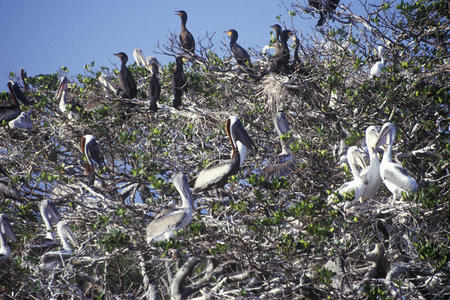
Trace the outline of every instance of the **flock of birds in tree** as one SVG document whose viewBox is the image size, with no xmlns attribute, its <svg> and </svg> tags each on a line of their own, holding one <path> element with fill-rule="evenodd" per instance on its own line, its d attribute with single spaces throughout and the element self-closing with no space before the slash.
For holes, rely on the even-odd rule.
<svg viewBox="0 0 450 300">
<path fill-rule="evenodd" d="M 347 159 L 354 178 L 340 187 L 335 194 L 330 195 L 330 201 L 338 194 L 344 195 L 349 192 L 354 192 L 354 198 L 349 206 L 374 196 L 383 182 L 393 196 L 393 202 L 403 194 L 417 191 L 418 185 L 402 166 L 392 161 L 392 149 L 396 133 L 395 126 L 391 123 L 385 123 L 379 132 L 376 126 L 368 127 L 365 134 L 367 152 L 355 146 L 348 148 Z M 50 270 L 62 265 L 73 254 L 68 239 L 76 245 L 76 241 L 66 221 L 62 219 L 54 205 L 48 200 L 41 200 L 39 207 L 46 230 L 46 237 L 34 238 L 26 248 L 29 253 L 41 257 L 40 269 Z M 225 129 L 230 142 L 232 151 L 229 159 L 213 162 L 197 175 L 192 192 L 197 193 L 209 190 L 223 188 L 230 176 L 238 173 L 243 164 L 248 150 L 256 147 L 237 116 L 231 116 L 226 120 Z M 158 216 L 147 226 L 147 240 L 149 244 L 173 237 L 176 230 L 186 227 L 192 221 L 193 207 L 192 193 L 185 175 L 179 173 L 173 175 L 172 182 L 182 198 L 182 205 Z M 29 112 L 21 111 L 21 105 L 30 106 L 31 102 L 25 95 L 30 91 L 26 81 L 26 74 L 22 68 L 21 75 L 24 86 L 23 91 L 16 82 L 8 81 L 8 87 L 12 104 L 0 106 L 0 122 L 7 122 L 10 128 L 32 128 L 30 123 L 16 121 L 22 119 L 29 122 Z M 295 160 L 282 137 L 290 130 L 285 114 L 278 111 L 273 118 L 274 125 L 279 136 L 282 150 L 276 163 L 263 169 L 261 174 L 266 178 L 286 176 L 295 168 Z M 101 76 L 99 80 L 102 84 L 124 98 L 131 99 L 137 97 L 137 86 L 132 74 L 126 66 L 129 57 L 123 52 L 115 54 L 121 61 L 119 76 L 119 89 L 115 88 L 106 78 Z M 269 71 L 282 73 L 289 70 L 290 55 L 287 41 L 293 32 L 276 24 L 272 26 L 276 34 L 276 53 Z M 95 169 L 107 168 L 105 162 L 94 136 L 86 135 L 81 138 L 80 148 L 87 161 L 86 171 L 93 176 Z M 136 61 L 151 68 L 152 74 L 148 88 L 148 96 L 151 110 L 156 112 L 161 90 L 158 71 L 159 64 L 154 58 L 144 59 L 141 50 L 135 49 Z M 183 58 L 179 56 L 172 76 L 173 106 L 178 109 L 182 104 L 183 92 L 186 92 L 186 81 L 183 71 Z M 17 241 L 6 215 L 0 213 L 0 263 L 4 263 L 9 259 L 10 249 L 5 239 Z M 62 76 L 56 95 L 61 113 L 67 114 L 70 120 L 75 116 L 67 109 L 69 103 L 72 107 L 81 104 L 74 95 L 67 95 L 67 78 Z M 231 29 L 225 32 L 230 36 L 230 48 L 238 64 L 248 71 L 253 67 L 248 53 L 236 43 L 238 36 L 237 30 Z M 186 28 L 187 14 L 183 11 L 175 12 L 181 19 L 180 41 L 184 51 L 195 56 L 195 42 L 192 35 Z M 339 1 L 328 1 L 325 8 L 317 1 L 309 1 L 310 5 L 320 11 L 321 15 L 318 25 L 321 25 L 328 14 L 335 10 Z M 381 60 L 370 69 L 370 76 L 380 76 L 384 63 L 381 46 L 378 50 Z M 51 251 L 59 247 L 53 232 L 54 223 L 63 246 L 59 250 Z M 299 40 L 295 39 L 294 64 L 300 64 L 297 51 Z M 376 153 L 383 148 L 384 153 L 380 163 Z M 86 104 L 83 109 L 88 110 L 95 108 L 95 102 L 90 109 Z M 363 153 L 368 153 L 368 166 Z"/>
</svg>

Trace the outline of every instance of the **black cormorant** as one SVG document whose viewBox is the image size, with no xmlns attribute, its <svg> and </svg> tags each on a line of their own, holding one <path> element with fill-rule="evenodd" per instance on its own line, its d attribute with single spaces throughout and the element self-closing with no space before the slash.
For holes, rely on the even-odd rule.
<svg viewBox="0 0 450 300">
<path fill-rule="evenodd" d="M 293 32 L 287 29 L 283 30 L 280 36 L 281 47 L 281 51 L 276 55 L 274 57 L 272 61 L 270 70 L 273 72 L 284 72 L 288 70 L 289 68 L 289 64 L 290 54 L 289 49 L 287 43 L 287 41 L 289 37 L 292 33 Z"/>
<path fill-rule="evenodd" d="M 278 24 L 274 24 L 274 25 L 270 27 L 273 28 L 275 30 L 275 34 L 276 42 L 274 43 L 275 45 L 275 50 L 276 50 L 275 54 L 276 56 L 279 52 L 280 53 L 282 46 L 281 47 L 280 36 L 282 31 L 282 27 Z"/>
<path fill-rule="evenodd" d="M 128 57 L 124 52 L 120 52 L 113 55 L 120 57 L 121 61 L 121 68 L 119 74 L 119 84 L 121 91 L 119 91 L 119 95 L 124 98 L 131 99 L 135 98 L 137 95 L 137 90 L 136 83 L 131 72 L 130 71 L 126 66 L 126 62 L 128 61 Z"/>
<path fill-rule="evenodd" d="M 181 20 L 181 32 L 179 37 L 181 43 L 184 50 L 191 53 L 192 54 L 194 54 L 195 50 L 195 41 L 192 35 L 186 28 L 187 17 L 187 13 L 185 11 L 181 10 L 180 11 L 176 11 L 176 15 L 180 16 Z"/>
<path fill-rule="evenodd" d="M 325 22 L 328 14 L 333 13 L 336 9 L 340 1 L 341 0 L 326 0 L 322 1 L 314 0 L 309 0 L 308 2 L 309 6 L 311 6 L 315 8 L 320 11 L 320 18 L 318 21 L 316 26 L 322 26 Z"/>
<path fill-rule="evenodd" d="M 148 94 L 148 96 L 150 100 L 150 110 L 154 112 L 158 111 L 157 110 L 157 102 L 160 98 L 161 88 L 158 76 L 158 67 L 156 63 L 155 62 L 151 64 L 152 72 L 152 76 L 150 80 Z"/>
<path fill-rule="evenodd" d="M 182 99 L 183 92 L 187 92 L 186 84 L 186 80 L 184 75 L 183 66 L 183 59 L 181 56 L 177 56 L 179 57 L 176 57 L 176 65 L 174 71 L 172 75 L 172 88 L 174 96 L 173 101 L 173 106 L 174 108 L 178 108 L 182 103 L 181 97 Z"/>
<path fill-rule="evenodd" d="M 236 43 L 236 42 L 238 38 L 238 34 L 236 30 L 232 29 L 229 30 L 225 32 L 230 36 L 230 47 L 233 54 L 238 64 L 244 67 L 248 67 L 252 68 L 253 67 L 250 60 L 250 57 L 246 50 L 245 50 L 240 46 Z"/>
</svg>

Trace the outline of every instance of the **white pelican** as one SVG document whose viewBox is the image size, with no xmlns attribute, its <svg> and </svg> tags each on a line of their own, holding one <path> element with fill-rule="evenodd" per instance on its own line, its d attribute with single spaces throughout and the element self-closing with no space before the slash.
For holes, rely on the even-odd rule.
<svg viewBox="0 0 450 300">
<path fill-rule="evenodd" d="M 354 200 L 345 207 L 350 207 L 359 200 L 361 201 L 373 197 L 379 189 L 381 182 L 380 171 L 380 162 L 377 157 L 376 152 L 378 137 L 378 131 L 376 126 L 369 126 L 366 130 L 365 134 L 366 144 L 368 149 L 370 162 L 368 167 L 362 155 L 357 146 L 348 147 L 347 156 L 347 160 L 353 176 L 353 180 L 345 183 L 339 188 L 337 192 L 342 195 L 354 191 Z M 328 198 L 333 199 L 334 195 Z"/>
<path fill-rule="evenodd" d="M 81 138 L 81 142 L 80 147 L 83 154 L 86 158 L 88 162 L 88 164 L 85 170 L 89 173 L 93 172 L 93 170 L 94 164 L 98 164 L 99 168 L 106 165 L 101 154 L 97 143 L 94 136 L 90 135 L 86 135 Z"/>
<path fill-rule="evenodd" d="M 232 154 L 230 159 L 217 161 L 212 163 L 199 173 L 196 179 L 193 191 L 195 192 L 199 192 L 210 189 L 214 187 L 219 188 L 225 185 L 229 176 L 237 173 L 242 163 L 244 162 L 247 149 L 251 147 L 256 148 L 239 119 L 235 116 L 232 116 L 227 119 L 225 128 L 231 144 L 232 150 Z"/>
<path fill-rule="evenodd" d="M 43 254 L 41 258 L 41 262 L 39 268 L 43 270 L 50 271 L 55 269 L 63 265 L 65 260 L 66 260 L 72 256 L 73 251 L 68 241 L 68 238 L 73 244 L 77 245 L 77 243 L 70 228 L 65 220 L 58 221 L 57 228 L 58 236 L 60 237 L 62 245 L 62 249 L 57 251 L 50 251 Z"/>
<path fill-rule="evenodd" d="M 377 50 L 381 60 L 377 62 L 371 67 L 370 74 L 369 78 L 380 76 L 384 67 L 385 61 L 385 59 L 383 55 L 383 48 L 382 46 L 378 46 Z"/>
<path fill-rule="evenodd" d="M 44 223 L 46 228 L 46 233 L 45 237 L 37 237 L 32 239 L 27 247 L 27 251 L 34 255 L 40 255 L 50 249 L 55 248 L 59 245 L 55 240 L 52 224 L 57 224 L 61 219 L 60 215 L 57 209 L 53 203 L 45 199 L 40 201 L 39 205 L 39 209 Z"/>
<path fill-rule="evenodd" d="M 186 176 L 182 173 L 178 173 L 172 177 L 173 184 L 181 196 L 182 204 L 181 206 L 170 210 L 166 212 L 161 216 L 154 219 L 146 228 L 147 244 L 149 244 L 169 239 L 175 237 L 175 231 L 184 228 L 189 225 L 192 219 L 193 211 L 193 207 L 192 196 Z"/>
<path fill-rule="evenodd" d="M 118 91 L 111 82 L 106 75 L 102 74 L 97 78 L 102 85 L 105 91 L 111 90 L 109 91 L 111 91 L 115 94 L 119 93 L 118 92 Z"/>
<path fill-rule="evenodd" d="M 279 112 L 273 115 L 273 119 L 274 125 L 280 139 L 281 148 L 282 150 L 279 156 L 277 163 L 273 165 L 268 166 L 263 169 L 262 174 L 266 180 L 275 177 L 279 177 L 288 175 L 292 171 L 295 166 L 294 158 L 288 150 L 282 135 L 286 134 L 290 130 L 288 120 L 287 122 L 286 116 L 283 112 Z"/>
<path fill-rule="evenodd" d="M 153 56 L 149 56 L 146 58 L 145 58 L 141 49 L 137 48 L 133 50 L 133 56 L 135 60 L 137 65 L 142 66 L 146 68 L 150 71 L 152 72 L 152 76 L 153 75 L 152 66 L 153 63 L 155 63 L 159 69 L 161 66 L 158 60 Z M 158 78 L 160 79 L 159 75 L 158 73 Z"/>
<path fill-rule="evenodd" d="M 15 243 L 16 239 L 16 238 L 11 228 L 10 222 L 6 215 L 4 214 L 0 214 L 0 265 L 6 263 L 6 262 L 9 258 L 10 254 L 10 249 L 7 243 L 6 242 L 6 238 L 8 238 Z"/>
<path fill-rule="evenodd" d="M 365 134 L 366 142 L 369 154 L 369 166 L 359 175 L 364 178 L 366 182 L 366 186 L 363 192 L 362 199 L 368 199 L 373 197 L 377 192 L 381 184 L 380 167 L 380 162 L 377 156 L 376 150 L 379 133 L 376 126 L 369 126 L 366 130 Z"/>
<path fill-rule="evenodd" d="M 410 176 L 402 165 L 392 162 L 392 149 L 396 133 L 395 125 L 389 122 L 384 124 L 381 130 L 377 144 L 378 147 L 384 145 L 386 146 L 380 166 L 380 174 L 383 182 L 391 193 L 393 194 L 392 203 L 394 203 L 397 197 L 401 197 L 402 192 L 409 193 L 418 191 L 418 185 L 415 179 Z"/>
</svg>

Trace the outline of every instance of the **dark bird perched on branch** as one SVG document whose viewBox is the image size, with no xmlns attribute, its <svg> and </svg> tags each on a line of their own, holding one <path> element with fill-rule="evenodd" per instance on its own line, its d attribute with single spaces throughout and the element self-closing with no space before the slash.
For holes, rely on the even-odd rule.
<svg viewBox="0 0 450 300">
<path fill-rule="evenodd" d="M 193 192 L 199 192 L 213 188 L 222 188 L 226 183 L 229 176 L 237 173 L 244 161 L 247 150 L 245 149 L 252 147 L 256 149 L 255 145 L 248 135 L 245 129 L 240 121 L 235 115 L 227 119 L 225 129 L 231 144 L 232 150 L 231 158 L 227 160 L 220 160 L 212 163 L 199 173 L 195 181 Z"/>
<path fill-rule="evenodd" d="M 279 73 L 280 72 L 285 72 L 289 70 L 289 66 L 290 54 L 287 42 L 288 39 L 292 33 L 293 32 L 287 29 L 283 30 L 280 36 L 280 40 L 281 46 L 280 52 L 274 56 L 271 62 L 270 71 Z"/>
<path fill-rule="evenodd" d="M 316 0 L 309 0 L 308 2 L 309 6 L 311 6 L 315 8 L 320 11 L 320 18 L 317 23 L 316 26 L 321 26 L 325 23 L 327 16 L 335 11 L 340 1 L 341 0 L 322 0 L 324 1 Z"/>
<path fill-rule="evenodd" d="M 275 31 L 275 36 L 276 42 L 274 43 L 275 45 L 275 55 L 279 54 L 282 48 L 282 46 L 280 40 L 280 36 L 282 31 L 282 27 L 278 24 L 275 24 L 271 26 Z"/>
<path fill-rule="evenodd" d="M 176 57 L 176 65 L 174 71 L 172 75 L 172 88 L 174 96 L 173 101 L 173 106 L 174 108 L 178 108 L 182 103 L 181 97 L 182 99 L 183 92 L 187 92 L 186 84 L 186 80 L 184 75 L 183 66 L 183 59 L 181 56 L 177 56 L 179 57 Z"/>
<path fill-rule="evenodd" d="M 10 94 L 11 100 L 11 104 L 0 104 L 0 123 L 4 121 L 8 122 L 17 118 L 22 112 L 20 105 L 25 105 L 27 106 L 31 104 L 26 97 L 25 97 L 20 89 L 17 84 L 10 80 L 7 85 Z"/>
<path fill-rule="evenodd" d="M 253 67 L 250 60 L 250 57 L 246 50 L 236 43 L 236 42 L 238 38 L 238 33 L 235 29 L 231 29 L 225 32 L 231 37 L 230 38 L 230 46 L 232 53 L 236 60 L 239 65 L 244 67 L 246 68 L 250 67 L 251 68 Z"/>
<path fill-rule="evenodd" d="M 27 75 L 25 70 L 22 67 L 20 73 L 21 77 L 24 87 L 23 91 L 24 93 L 28 93 L 30 90 L 28 84 L 26 82 Z"/>
<path fill-rule="evenodd" d="M 154 112 L 158 111 L 157 110 L 157 101 L 159 100 L 161 91 L 161 87 L 160 82 L 158 76 L 158 67 L 156 63 L 155 62 L 151 64 L 152 76 L 150 80 L 148 94 L 148 96 L 150 100 L 150 110 Z"/>
<path fill-rule="evenodd" d="M 181 10 L 180 11 L 176 11 L 176 15 L 180 16 L 181 22 L 181 32 L 179 37 L 183 48 L 185 51 L 190 53 L 194 56 L 195 48 L 195 41 L 191 33 L 187 30 L 186 26 L 187 18 L 187 14 L 185 11 Z"/>
<path fill-rule="evenodd" d="M 119 85 L 121 90 L 119 91 L 119 95 L 124 98 L 131 99 L 136 98 L 137 94 L 137 90 L 136 83 L 131 72 L 130 71 L 126 66 L 126 64 L 128 60 L 128 57 L 124 52 L 120 52 L 115 54 L 114 55 L 119 57 L 121 61 L 121 67 L 119 73 Z"/>
</svg>

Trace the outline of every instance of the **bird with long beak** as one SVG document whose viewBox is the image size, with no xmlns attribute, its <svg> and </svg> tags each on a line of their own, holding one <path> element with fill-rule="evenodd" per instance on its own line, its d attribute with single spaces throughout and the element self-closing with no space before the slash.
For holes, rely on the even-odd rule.
<svg viewBox="0 0 450 300">
<path fill-rule="evenodd" d="M 262 174 L 266 180 L 276 177 L 286 176 L 291 173 L 295 166 L 295 162 L 294 158 L 286 146 L 285 137 L 284 135 L 290 130 L 289 124 L 287 120 L 286 116 L 283 112 L 279 112 L 273 115 L 273 119 L 274 125 L 280 139 L 281 148 L 281 152 L 278 156 L 276 163 L 273 165 L 268 166 L 263 169 Z"/>
<path fill-rule="evenodd" d="M 16 237 L 13 232 L 11 227 L 9 218 L 4 214 L 0 214 L 0 265 L 6 263 L 10 256 L 10 248 L 6 242 L 6 238 L 7 238 L 14 242 L 16 241 Z"/>
<path fill-rule="evenodd" d="M 359 148 L 355 146 L 350 147 L 347 152 L 347 160 L 354 179 L 345 183 L 336 192 L 342 195 L 346 193 L 354 192 L 354 198 L 352 202 L 346 204 L 346 208 L 353 206 L 358 200 L 361 201 L 372 198 L 377 192 L 381 184 L 381 178 L 379 174 L 380 166 L 380 162 L 376 154 L 376 150 L 378 138 L 378 131 L 376 126 L 370 126 L 366 129 L 365 138 L 369 154 L 369 165 L 367 165 Z M 329 199 L 334 199 L 334 195 L 330 195 Z"/>
<path fill-rule="evenodd" d="M 119 73 L 119 86 L 120 88 L 119 95 L 124 98 L 131 99 L 136 98 L 137 94 L 137 88 L 136 83 L 133 76 L 131 72 L 126 66 L 126 64 L 128 60 L 128 56 L 123 52 L 113 54 L 116 56 L 121 60 L 121 67 Z"/>
<path fill-rule="evenodd" d="M 75 95 L 71 94 L 68 98 L 67 92 L 68 80 L 66 76 L 62 76 L 60 79 L 58 89 L 56 93 L 56 100 L 60 102 L 59 103 L 58 106 L 61 112 L 67 114 L 69 119 L 74 119 L 74 114 L 69 110 L 74 110 L 77 108 L 79 111 L 82 107 L 82 106 L 78 100 Z"/>
<path fill-rule="evenodd" d="M 14 120 L 20 116 L 22 112 L 20 106 L 23 105 L 27 106 L 31 104 L 25 96 L 21 97 L 19 93 L 23 94 L 18 87 L 13 81 L 9 81 L 7 85 L 10 94 L 11 100 L 11 104 L 8 104 L 0 106 L 0 124 L 2 121 L 9 122 Z"/>
<path fill-rule="evenodd" d="M 55 240 L 52 224 L 57 224 L 61 219 L 60 215 L 56 207 L 53 203 L 45 199 L 40 201 L 39 208 L 42 218 L 46 228 L 46 234 L 44 238 L 42 236 L 34 238 L 28 243 L 27 250 L 30 254 L 36 255 L 38 256 L 51 249 L 58 247 L 58 244 Z"/>
<path fill-rule="evenodd" d="M 57 232 L 62 244 L 62 249 L 55 251 L 51 251 L 44 253 L 41 257 L 41 262 L 39 266 L 40 269 L 46 271 L 51 271 L 56 269 L 64 265 L 65 261 L 69 259 L 72 255 L 73 251 L 70 245 L 69 240 L 75 245 L 78 245 L 68 224 L 65 220 L 60 220 L 57 225 Z"/>
<path fill-rule="evenodd" d="M 94 169 L 94 165 L 96 165 L 100 168 L 105 166 L 105 163 L 103 157 L 100 152 L 99 147 L 94 136 L 90 135 L 86 135 L 81 138 L 81 140 L 80 147 L 83 154 L 86 157 L 88 164 L 86 168 L 87 173 L 89 174 L 93 173 Z"/>
<path fill-rule="evenodd" d="M 401 165 L 392 161 L 392 149 L 396 134 L 396 130 L 395 125 L 389 122 L 384 124 L 380 132 L 379 138 L 377 142 L 377 147 L 385 146 L 385 148 L 380 166 L 380 175 L 383 182 L 388 189 L 393 194 L 392 201 L 393 205 L 396 199 L 397 198 L 401 198 L 403 192 L 407 194 L 413 193 L 418 190 L 418 185 L 415 179 L 408 174 L 405 168 Z"/>
<path fill-rule="evenodd" d="M 187 19 L 187 14 L 185 11 L 181 10 L 179 11 L 175 11 L 175 14 L 179 16 L 181 20 L 181 31 L 179 37 L 183 50 L 190 53 L 194 56 L 195 48 L 195 41 L 192 34 L 188 31 L 186 27 Z"/>
<path fill-rule="evenodd" d="M 380 76 L 383 70 L 385 63 L 385 59 L 383 53 L 383 48 L 382 46 L 378 46 L 377 51 L 379 56 L 381 60 L 376 62 L 371 68 L 369 78 Z"/>
<path fill-rule="evenodd" d="M 156 218 L 147 226 L 146 231 L 147 243 L 149 244 L 172 238 L 175 236 L 175 231 L 182 229 L 188 226 L 192 220 L 193 210 L 193 204 L 191 191 L 187 179 L 185 175 L 181 173 L 178 173 L 172 177 L 172 182 L 181 197 L 182 202 L 181 206 L 164 212 L 163 215 Z"/>
<path fill-rule="evenodd" d="M 237 116 L 232 116 L 227 119 L 225 126 L 226 132 L 230 141 L 232 149 L 231 159 L 217 161 L 212 163 L 199 173 L 195 181 L 193 192 L 199 192 L 213 188 L 221 188 L 226 184 L 229 176 L 236 174 L 241 167 L 245 159 L 247 149 L 252 147 L 256 150 L 256 147 L 248 135 L 245 129 Z"/>
</svg>

